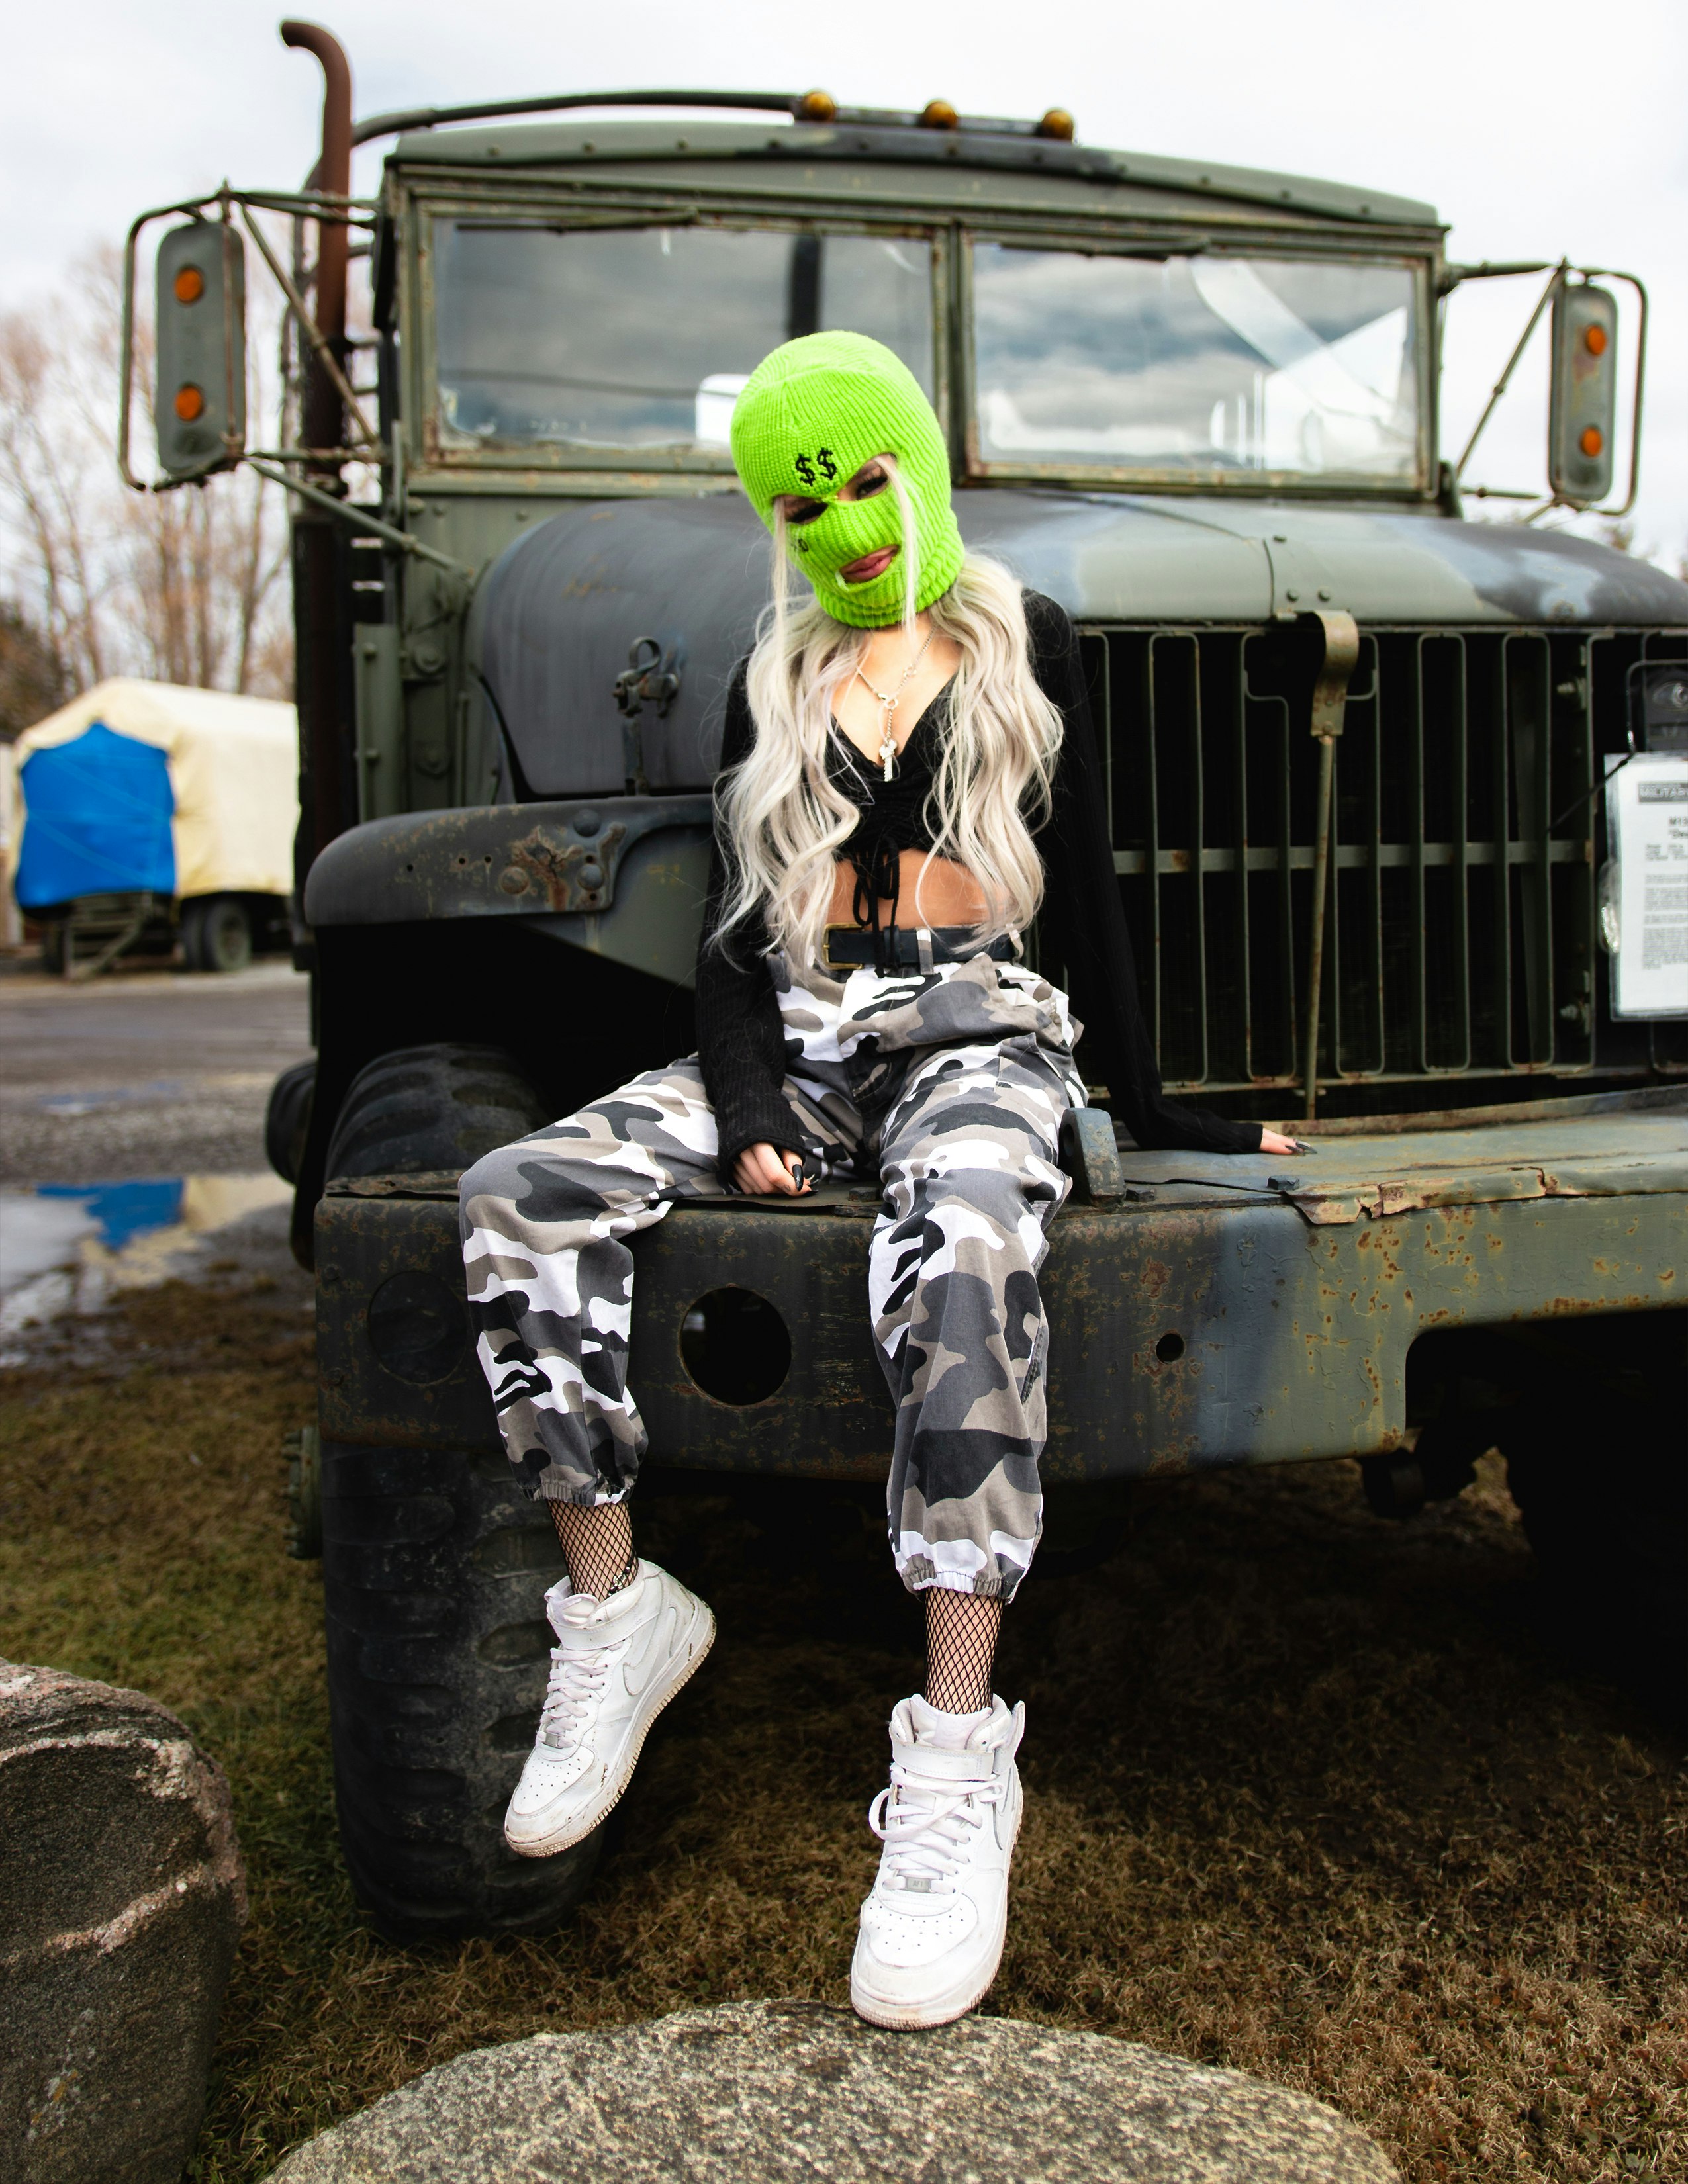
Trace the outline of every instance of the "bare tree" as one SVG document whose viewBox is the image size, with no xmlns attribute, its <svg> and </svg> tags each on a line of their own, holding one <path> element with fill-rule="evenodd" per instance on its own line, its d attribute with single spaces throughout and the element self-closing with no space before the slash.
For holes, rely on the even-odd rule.
<svg viewBox="0 0 1688 2184">
<path fill-rule="evenodd" d="M 98 590 L 86 518 L 90 450 L 82 434 L 66 435 L 55 429 L 55 417 L 62 413 L 61 344 L 45 314 L 17 315 L 0 322 L 0 485 L 22 550 L 13 563 L 20 591 L 38 596 L 44 639 L 70 676 L 96 681 L 107 672 Z"/>
<path fill-rule="evenodd" d="M 15 601 L 0 600 L 0 741 L 10 742 L 27 727 L 56 710 L 70 694 L 64 665 L 40 627 Z"/>
<path fill-rule="evenodd" d="M 0 320 L 0 559 L 13 591 L 70 685 L 79 687 L 124 671 L 175 683 L 275 695 L 291 695 L 291 650 L 282 595 L 287 541 L 279 494 L 254 474 L 242 470 L 164 493 L 134 493 L 120 482 L 114 454 L 121 297 L 116 252 L 95 253 L 72 290 L 47 304 Z M 150 427 L 153 347 L 148 324 L 136 328 L 137 440 L 143 447 Z M 274 398 L 256 367 L 249 412 L 262 415 Z M 260 317 L 249 354 L 261 365 L 266 331 Z"/>
</svg>

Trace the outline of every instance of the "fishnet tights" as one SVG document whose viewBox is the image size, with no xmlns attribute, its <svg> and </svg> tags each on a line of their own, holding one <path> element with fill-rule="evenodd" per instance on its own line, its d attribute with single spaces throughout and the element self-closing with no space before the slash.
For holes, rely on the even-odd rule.
<svg viewBox="0 0 1688 2184">
<path fill-rule="evenodd" d="M 992 1704 L 992 1672 L 1001 1618 L 1000 1600 L 933 1587 L 927 1589 L 928 1669 L 924 1694 L 929 1704 L 945 1712 L 964 1713 L 982 1711 Z M 573 1591 L 604 1600 L 632 1582 L 638 1569 L 628 1511 L 624 1503 L 584 1507 L 549 1499 L 547 1505 L 565 1560 Z"/>
<path fill-rule="evenodd" d="M 1001 1600 L 934 1587 L 927 1588 L 928 1669 L 924 1696 L 930 1705 L 946 1712 L 965 1713 L 989 1708 L 992 1703 L 992 1671 L 1001 1618 Z"/>
<path fill-rule="evenodd" d="M 579 1506 L 549 1498 L 547 1504 L 565 1557 L 572 1591 L 602 1601 L 631 1583 L 638 1573 L 638 1558 L 634 1550 L 628 1511 L 624 1503 Z"/>
</svg>

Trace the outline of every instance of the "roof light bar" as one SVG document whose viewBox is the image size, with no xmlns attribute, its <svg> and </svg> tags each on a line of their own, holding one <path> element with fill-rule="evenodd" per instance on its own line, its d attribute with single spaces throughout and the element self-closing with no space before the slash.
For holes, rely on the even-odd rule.
<svg viewBox="0 0 1688 2184">
<path fill-rule="evenodd" d="M 381 136 L 464 122 L 604 107 L 668 107 L 783 113 L 799 123 L 888 128 L 939 128 L 972 134 L 1074 141 L 1073 118 L 1064 109 L 1054 107 L 1036 120 L 961 115 L 946 101 L 933 100 L 920 112 L 841 105 L 822 90 L 802 93 L 659 89 L 571 93 L 457 107 L 424 107 L 377 114 L 354 125 L 353 142 L 359 145 Z"/>
</svg>

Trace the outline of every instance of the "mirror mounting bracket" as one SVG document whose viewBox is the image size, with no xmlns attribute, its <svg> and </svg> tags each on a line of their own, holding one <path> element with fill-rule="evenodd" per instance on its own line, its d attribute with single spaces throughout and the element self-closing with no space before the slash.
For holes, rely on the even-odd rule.
<svg viewBox="0 0 1688 2184">
<path fill-rule="evenodd" d="M 1443 297 L 1468 280 L 1512 276 L 1547 270 L 1549 278 L 1447 482 L 1449 493 L 1478 499 L 1494 499 L 1538 503 L 1522 520 L 1533 523 L 1557 506 L 1574 507 L 1578 513 L 1618 520 L 1631 511 L 1638 498 L 1649 308 L 1647 288 L 1638 276 L 1616 269 L 1574 266 L 1563 258 L 1551 267 L 1544 262 L 1491 263 L 1446 266 L 1438 285 Z M 1602 279 L 1622 281 L 1635 291 L 1639 309 L 1630 428 L 1630 462 L 1627 493 L 1623 501 L 1602 507 L 1581 506 L 1552 492 L 1544 499 L 1538 490 L 1462 485 L 1463 474 L 1482 435 L 1505 393 L 1539 323 L 1574 274 L 1580 283 Z"/>
<path fill-rule="evenodd" d="M 229 455 L 219 454 L 203 470 L 149 481 L 136 474 L 131 459 L 136 344 L 136 275 L 138 243 L 142 231 L 155 220 L 174 217 L 214 220 L 232 230 L 237 209 L 282 290 L 288 310 L 298 320 L 315 352 L 324 339 L 249 214 L 252 210 L 269 210 L 337 226 L 373 227 L 376 209 L 374 202 L 312 189 L 293 192 L 235 190 L 226 181 L 214 192 L 144 211 L 130 226 L 124 248 L 119 364 L 120 399 L 117 440 L 117 465 L 125 484 L 137 492 L 160 492 L 195 482 L 228 465 Z M 347 459 L 381 461 L 382 444 L 357 410 L 354 398 L 352 408 L 366 444 L 347 451 Z M 250 460 L 237 452 L 234 460 Z"/>
</svg>

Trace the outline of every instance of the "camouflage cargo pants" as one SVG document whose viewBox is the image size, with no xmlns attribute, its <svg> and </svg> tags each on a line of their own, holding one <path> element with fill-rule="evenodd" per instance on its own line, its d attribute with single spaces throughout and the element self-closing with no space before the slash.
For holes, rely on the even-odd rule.
<svg viewBox="0 0 1688 2184">
<path fill-rule="evenodd" d="M 896 1411 L 887 1502 L 890 1541 L 900 1574 L 911 1590 L 933 1585 L 1009 1599 L 1030 1563 L 1041 1525 L 1039 1459 L 1045 1436 L 1045 1322 L 1037 1279 L 1050 1223 L 1068 1187 L 1056 1158 L 1061 1113 L 1084 1098 L 1067 1044 L 1067 1019 L 1025 1009 L 1030 972 L 997 981 L 990 967 L 941 996 L 964 965 L 899 980 L 860 972 L 840 987 L 814 974 L 781 990 L 791 1065 L 783 1092 L 832 1172 L 877 1173 L 884 1197 L 871 1242 L 866 1304 Z M 510 1454 L 528 1492 L 583 1504 L 622 1500 L 632 1486 L 646 1436 L 627 1379 L 633 1262 L 626 1240 L 688 1198 L 720 1190 L 715 1118 L 695 1057 L 646 1074 L 560 1123 L 482 1159 L 461 1180 L 462 1228 L 471 1317 Z M 855 1032 L 900 1016 L 939 1034 L 932 1041 Z"/>
</svg>

